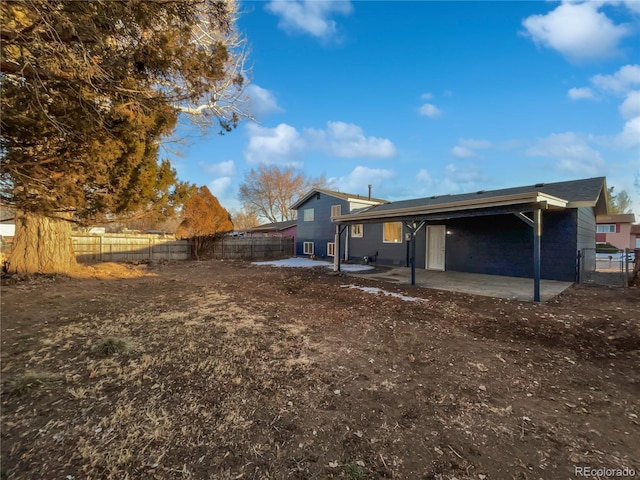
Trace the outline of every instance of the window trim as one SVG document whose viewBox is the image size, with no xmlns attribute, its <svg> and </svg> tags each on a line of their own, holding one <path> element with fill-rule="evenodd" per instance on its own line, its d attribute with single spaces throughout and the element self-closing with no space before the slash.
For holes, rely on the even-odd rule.
<svg viewBox="0 0 640 480">
<path fill-rule="evenodd" d="M 354 238 L 363 238 L 364 235 L 362 234 L 364 233 L 363 228 L 363 224 L 355 224 L 351 225 L 351 237 Z M 354 234 L 354 229 L 357 227 L 359 227 L 359 234 L 355 233 Z"/>
<path fill-rule="evenodd" d="M 398 244 L 402 244 L 403 242 L 403 223 L 401 222 L 384 222 L 382 231 L 383 243 Z M 400 231 L 399 238 L 396 242 L 396 240 L 389 240 L 385 238 L 385 226 L 388 224 L 400 224 Z"/>
<path fill-rule="evenodd" d="M 327 256 L 330 257 L 334 257 L 335 255 L 335 242 L 328 242 L 327 245 Z"/>
<path fill-rule="evenodd" d="M 314 246 L 314 242 L 303 242 L 303 254 L 306 255 L 314 255 L 314 250 L 315 252 Z M 309 250 L 308 247 L 310 244 L 310 251 L 307 250 Z"/>
<path fill-rule="evenodd" d="M 331 213 L 330 215 L 332 219 L 341 215 L 341 209 L 342 205 L 338 204 L 331 206 Z M 337 211 L 337 214 L 334 213 L 334 211 Z"/>
<path fill-rule="evenodd" d="M 315 214 L 314 211 L 316 209 L 312 208 L 305 208 L 307 209 L 303 209 L 303 221 L 307 222 L 308 220 L 309 222 L 314 221 Z"/>
<path fill-rule="evenodd" d="M 596 229 L 596 233 L 605 233 L 603 234 L 616 233 L 617 230 L 616 225 L 617 224 L 597 224 Z M 607 231 L 605 231 L 604 227 L 608 227 L 610 229 Z M 601 229 L 602 226 L 602 231 Z"/>
</svg>

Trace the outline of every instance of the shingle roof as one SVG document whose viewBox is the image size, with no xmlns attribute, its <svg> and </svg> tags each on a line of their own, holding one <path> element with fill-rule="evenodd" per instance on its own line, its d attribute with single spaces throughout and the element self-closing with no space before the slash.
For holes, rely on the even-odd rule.
<svg viewBox="0 0 640 480">
<path fill-rule="evenodd" d="M 599 215 L 596 219 L 597 223 L 635 223 L 635 215 L 632 213 L 628 214 L 623 214 L 603 215 Z"/>
<path fill-rule="evenodd" d="M 356 199 L 360 200 L 373 202 L 378 203 L 385 203 L 387 200 L 371 197 L 370 199 L 367 195 L 353 194 L 342 192 L 319 188 L 314 188 L 306 194 L 297 200 L 291 207 L 293 209 L 297 208 L 304 203 L 316 193 L 321 193 L 345 200 L 350 200 Z"/>
<path fill-rule="evenodd" d="M 601 194 L 605 181 L 605 177 L 595 177 L 595 178 L 543 184 L 543 183 L 533 185 L 496 190 L 452 195 L 443 195 L 391 202 L 368 209 L 366 213 L 391 211 L 398 209 L 442 204 L 477 199 L 484 199 L 503 196 L 538 192 L 560 198 L 571 203 L 587 203 L 595 205 Z"/>
<path fill-rule="evenodd" d="M 500 213 L 512 213 L 520 211 L 523 207 L 532 208 L 536 205 L 561 209 L 568 208 L 589 207 L 594 208 L 596 214 L 607 214 L 606 195 L 606 181 L 604 177 L 594 178 L 545 184 L 540 183 L 533 185 L 496 190 L 454 195 L 442 195 L 387 203 L 370 207 L 364 211 L 343 215 L 332 220 L 337 223 L 374 222 L 397 220 L 405 218 L 428 218 L 435 219 L 461 217 L 472 215 L 488 215 Z"/>
<path fill-rule="evenodd" d="M 292 227 L 297 225 L 297 220 L 291 220 L 289 221 L 277 222 L 265 224 L 254 227 L 247 229 L 247 231 L 255 232 L 264 231 L 281 231 Z"/>
</svg>

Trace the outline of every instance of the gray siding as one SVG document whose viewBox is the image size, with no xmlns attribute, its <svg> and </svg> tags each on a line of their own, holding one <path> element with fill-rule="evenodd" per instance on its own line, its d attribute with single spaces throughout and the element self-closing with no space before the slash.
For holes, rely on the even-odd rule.
<svg viewBox="0 0 640 480">
<path fill-rule="evenodd" d="M 532 228 L 514 215 L 494 215 L 496 216 L 473 217 L 436 222 L 432 225 L 446 225 L 445 270 L 501 275 L 532 278 L 533 274 L 533 237 Z M 545 279 L 568 281 L 575 281 L 576 264 L 577 214 L 574 209 L 560 212 L 543 212 L 543 234 L 541 246 L 541 276 Z M 406 265 L 407 253 L 407 244 L 386 244 L 382 242 L 382 224 L 364 224 L 364 238 L 349 238 L 349 259 L 355 262 L 362 262 L 364 256 L 373 256 L 377 253 L 377 263 L 384 265 Z M 416 238 L 416 267 L 425 268 L 426 246 L 426 228 L 422 227 Z"/>
<path fill-rule="evenodd" d="M 349 207 L 347 201 L 323 193 L 319 193 L 308 200 L 297 209 L 298 214 L 297 221 L 296 255 L 303 256 L 303 242 L 314 242 L 314 255 L 317 257 L 327 257 L 327 243 L 334 241 L 335 230 L 335 226 L 331 221 L 331 207 L 334 205 L 341 205 L 342 209 L 342 213 L 347 213 Z M 304 210 L 308 208 L 314 208 L 314 221 L 304 221 Z M 344 236 L 343 234 L 342 245 L 344 249 Z"/>
<path fill-rule="evenodd" d="M 584 248 L 595 248 L 596 220 L 594 209 L 590 207 L 582 207 L 577 209 L 577 249 L 580 250 Z"/>
</svg>

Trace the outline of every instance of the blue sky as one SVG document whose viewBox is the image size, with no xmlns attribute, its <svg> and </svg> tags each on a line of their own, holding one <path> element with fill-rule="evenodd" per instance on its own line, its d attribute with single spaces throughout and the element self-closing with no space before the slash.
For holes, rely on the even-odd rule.
<svg viewBox="0 0 640 480">
<path fill-rule="evenodd" d="M 371 183 L 374 196 L 391 200 L 501 188 L 606 175 L 609 185 L 628 192 L 640 221 L 640 193 L 633 183 L 640 170 L 640 1 L 495 2 L 431 1 L 394 2 L 382 1 L 328 2 L 310 1 L 242 2 L 239 29 L 248 39 L 253 83 L 247 88 L 256 122 L 243 122 L 234 132 L 224 135 L 194 136 L 172 159 L 181 179 L 209 187 L 227 209 L 242 209 L 236 194 L 246 171 L 264 164 L 295 167 L 309 176 L 325 175 L 331 187 L 344 192 L 366 194 Z"/>
</svg>

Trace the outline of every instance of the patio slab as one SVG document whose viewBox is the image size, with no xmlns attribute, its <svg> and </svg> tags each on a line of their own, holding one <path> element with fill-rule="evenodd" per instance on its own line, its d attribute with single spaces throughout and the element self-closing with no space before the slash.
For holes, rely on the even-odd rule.
<svg viewBox="0 0 640 480">
<path fill-rule="evenodd" d="M 447 271 L 433 271 L 422 269 L 416 269 L 416 286 L 477 295 L 526 301 L 533 301 L 534 280 L 530 278 L 525 278 Z M 390 281 L 402 284 L 410 284 L 411 278 L 411 269 L 404 267 L 377 267 L 371 271 L 350 273 L 348 274 L 365 278 L 373 278 L 384 281 Z M 541 302 L 545 302 L 561 293 L 574 283 L 549 280 L 541 280 L 540 289 Z"/>
</svg>

